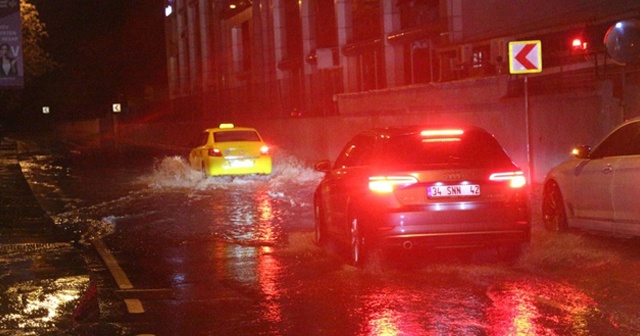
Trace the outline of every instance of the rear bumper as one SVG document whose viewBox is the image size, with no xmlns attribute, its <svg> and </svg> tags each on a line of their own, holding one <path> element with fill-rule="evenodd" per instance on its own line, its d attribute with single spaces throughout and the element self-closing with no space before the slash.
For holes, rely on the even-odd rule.
<svg viewBox="0 0 640 336">
<path fill-rule="evenodd" d="M 452 232 L 413 234 L 405 235 L 395 235 L 385 236 L 378 240 L 384 247 L 393 248 L 442 248 L 504 246 L 514 245 L 526 243 L 530 241 L 530 230 L 513 230 L 511 231 L 493 231 L 471 232 Z"/>
<path fill-rule="evenodd" d="M 531 230 L 528 206 L 505 206 L 505 204 L 488 204 L 465 204 L 465 210 L 451 208 L 438 210 L 421 208 L 420 211 L 410 211 L 394 212 L 372 217 L 367 221 L 373 225 L 369 227 L 374 242 L 391 247 L 451 247 L 500 246 L 526 243 L 530 242 Z"/>
<path fill-rule="evenodd" d="M 269 175 L 272 171 L 272 160 L 270 156 L 263 156 L 255 158 L 247 159 L 242 161 L 250 161 L 253 163 L 250 167 L 238 165 L 233 165 L 231 160 L 227 160 L 223 158 L 209 158 L 208 165 L 205 165 L 207 170 L 207 175 L 213 176 L 232 175 L 241 175 L 260 174 Z"/>
</svg>

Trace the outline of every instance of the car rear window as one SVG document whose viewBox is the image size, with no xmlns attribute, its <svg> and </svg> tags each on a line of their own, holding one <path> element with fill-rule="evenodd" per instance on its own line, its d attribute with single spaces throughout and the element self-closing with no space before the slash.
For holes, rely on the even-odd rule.
<svg viewBox="0 0 640 336">
<path fill-rule="evenodd" d="M 214 133 L 214 142 L 227 142 L 250 141 L 260 141 L 258 134 L 254 131 L 242 130 L 244 131 L 228 131 L 218 132 Z"/>
<path fill-rule="evenodd" d="M 396 166 L 417 165 L 455 166 L 466 167 L 491 167 L 512 165 L 511 160 L 494 137 L 488 133 L 477 131 L 470 131 L 458 139 L 452 138 L 440 141 L 427 141 L 419 134 L 410 134 L 393 137 L 384 143 L 378 156 L 386 165 Z"/>
</svg>

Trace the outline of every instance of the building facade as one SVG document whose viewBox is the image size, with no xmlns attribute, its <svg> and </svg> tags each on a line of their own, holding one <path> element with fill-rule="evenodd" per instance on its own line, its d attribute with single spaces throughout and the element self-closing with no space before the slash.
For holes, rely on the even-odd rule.
<svg viewBox="0 0 640 336">
<path fill-rule="evenodd" d="M 174 111 L 186 120 L 226 118 L 275 118 L 335 115 L 339 113 L 335 100 L 337 95 L 380 90 L 392 90 L 403 87 L 461 80 L 475 77 L 508 76 L 508 42 L 518 40 L 541 40 L 545 69 L 557 72 L 598 69 L 609 61 L 602 39 L 610 25 L 618 20 L 640 17 L 640 3 L 636 0 L 574 0 L 552 1 L 499 0 L 487 1 L 465 0 L 165 0 L 165 22 L 169 92 Z"/>
</svg>

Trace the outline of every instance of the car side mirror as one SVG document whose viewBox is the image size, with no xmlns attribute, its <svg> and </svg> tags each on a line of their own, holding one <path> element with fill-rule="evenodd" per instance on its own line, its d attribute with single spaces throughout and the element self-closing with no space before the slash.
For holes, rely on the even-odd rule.
<svg viewBox="0 0 640 336">
<path fill-rule="evenodd" d="M 331 164 L 330 160 L 322 160 L 315 164 L 314 168 L 315 170 L 320 172 L 327 173 L 331 170 Z"/>
<path fill-rule="evenodd" d="M 591 147 L 587 145 L 582 145 L 578 147 L 577 147 L 572 150 L 572 155 L 577 158 L 582 159 L 586 159 L 590 158 L 591 151 Z"/>
</svg>

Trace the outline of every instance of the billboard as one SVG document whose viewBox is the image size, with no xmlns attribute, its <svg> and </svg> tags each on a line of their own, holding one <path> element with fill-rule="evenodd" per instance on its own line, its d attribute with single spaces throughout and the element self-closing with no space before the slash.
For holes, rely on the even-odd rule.
<svg viewBox="0 0 640 336">
<path fill-rule="evenodd" d="M 20 4 L 20 0 L 0 0 L 0 89 L 9 88 L 22 88 L 24 84 L 23 62 L 21 25 Z"/>
</svg>

